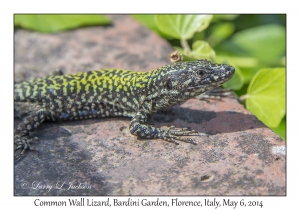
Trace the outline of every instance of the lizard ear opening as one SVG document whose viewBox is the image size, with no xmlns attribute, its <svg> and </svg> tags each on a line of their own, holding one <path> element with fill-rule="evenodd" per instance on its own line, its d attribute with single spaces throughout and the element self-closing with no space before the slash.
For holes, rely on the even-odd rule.
<svg viewBox="0 0 300 210">
<path fill-rule="evenodd" d="M 171 90 L 173 86 L 172 84 L 172 80 L 170 79 L 168 79 L 166 83 L 166 86 L 168 90 Z"/>
</svg>

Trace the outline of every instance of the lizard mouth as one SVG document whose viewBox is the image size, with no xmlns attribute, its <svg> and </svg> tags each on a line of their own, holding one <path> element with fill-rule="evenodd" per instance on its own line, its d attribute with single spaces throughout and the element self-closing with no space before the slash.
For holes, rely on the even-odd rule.
<svg viewBox="0 0 300 210">
<path fill-rule="evenodd" d="M 217 87 L 223 84 L 223 81 L 218 81 L 220 82 L 215 82 L 211 83 L 198 85 L 199 86 L 188 87 L 187 90 L 202 89 L 211 89 L 215 87 Z"/>
</svg>

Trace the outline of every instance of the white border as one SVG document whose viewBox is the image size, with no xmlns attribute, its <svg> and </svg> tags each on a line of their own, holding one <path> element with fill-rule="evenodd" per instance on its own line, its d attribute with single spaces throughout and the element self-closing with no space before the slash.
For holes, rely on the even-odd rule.
<svg viewBox="0 0 300 210">
<path fill-rule="evenodd" d="M 12 140 L 13 126 L 13 14 L 16 13 L 213 13 L 233 13 L 237 14 L 248 13 L 287 13 L 287 70 L 288 68 L 287 77 L 287 139 L 288 147 L 287 197 L 244 197 L 250 200 L 261 200 L 265 203 L 263 209 L 276 209 L 299 206 L 298 202 L 299 182 L 299 145 L 299 112 L 300 114 L 299 93 L 300 89 L 298 86 L 300 80 L 299 67 L 299 33 L 298 29 L 300 16 L 298 11 L 299 7 L 294 1 L 264 1 L 260 0 L 244 1 L 237 0 L 233 1 L 224 0 L 216 1 L 191 1 L 187 0 L 183 1 L 163 1 L 159 0 L 145 1 L 119 0 L 99 1 L 90 1 L 88 0 L 79 2 L 73 1 L 38 1 L 29 0 L 25 1 L 10 1 L 2 2 L 0 7 L 1 13 L 1 33 L 0 37 L 1 55 L 0 76 L 1 80 L 0 84 L 1 98 L 1 117 L 0 121 L 1 135 L 1 175 L 2 180 L 1 197 L 1 202 L 2 206 L 12 207 L 34 207 L 33 202 L 37 197 L 13 197 L 13 157 L 12 157 L 13 145 Z M 43 199 L 56 200 L 66 199 L 69 197 L 38 197 Z M 185 198 L 188 200 L 197 200 L 197 197 Z M 236 200 L 242 199 L 243 197 L 232 197 Z M 130 207 L 123 207 L 126 209 L 133 209 Z M 163 197 L 163 199 L 169 199 L 169 197 Z M 222 199 L 222 197 L 217 197 L 217 199 Z"/>
</svg>

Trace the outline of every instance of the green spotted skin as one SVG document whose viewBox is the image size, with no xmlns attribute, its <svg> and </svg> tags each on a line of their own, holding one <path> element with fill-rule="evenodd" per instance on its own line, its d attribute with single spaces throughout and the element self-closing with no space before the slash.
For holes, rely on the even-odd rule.
<svg viewBox="0 0 300 210">
<path fill-rule="evenodd" d="M 22 155 L 26 149 L 30 147 L 31 140 L 26 137 L 30 131 L 32 131 L 45 120 L 59 121 L 66 120 L 74 120 L 101 117 L 107 117 L 120 116 L 132 118 L 129 129 L 132 134 L 142 138 L 160 138 L 174 143 L 178 140 L 193 143 L 191 139 L 178 137 L 178 136 L 189 135 L 197 133 L 196 131 L 171 127 L 165 130 L 146 124 L 149 114 L 157 111 L 162 108 L 199 96 L 207 91 L 219 86 L 230 79 L 234 74 L 234 68 L 228 65 L 222 64 L 216 64 L 206 60 L 197 60 L 199 61 L 182 62 L 178 62 L 147 72 L 136 72 L 127 70 L 115 69 L 106 69 L 90 71 L 71 75 L 64 75 L 58 74 L 14 85 L 15 115 L 22 119 L 15 132 L 15 142 L 16 150 L 22 150 Z"/>
</svg>

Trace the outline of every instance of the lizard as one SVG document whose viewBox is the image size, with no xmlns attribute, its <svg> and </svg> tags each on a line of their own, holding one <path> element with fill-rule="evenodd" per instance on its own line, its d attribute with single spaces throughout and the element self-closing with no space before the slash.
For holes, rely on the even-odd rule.
<svg viewBox="0 0 300 210">
<path fill-rule="evenodd" d="M 173 126 L 163 129 L 147 124 L 147 120 L 150 114 L 157 111 L 162 108 L 182 102 L 186 101 L 187 99 L 204 96 L 209 91 L 220 86 L 234 76 L 235 71 L 234 67 L 224 64 L 217 64 L 205 59 L 194 61 L 183 61 L 177 62 L 146 72 L 137 72 L 129 70 L 117 69 L 105 69 L 89 71 L 70 75 L 65 75 L 60 71 L 52 75 L 23 82 L 14 84 L 14 111 L 15 117 L 19 117 L 21 120 L 14 132 L 15 161 L 24 156 L 26 150 L 31 148 L 30 143 L 39 139 L 36 137 L 30 138 L 29 133 L 35 130 L 40 124 L 46 120 L 58 121 L 69 120 L 76 120 L 99 117 L 131 117 L 131 121 L 129 127 L 130 133 L 140 138 L 156 139 L 160 139 L 177 144 L 179 141 L 196 144 L 191 138 L 185 138 L 181 137 L 200 134 L 197 131 L 186 128 L 177 128 Z"/>
</svg>

